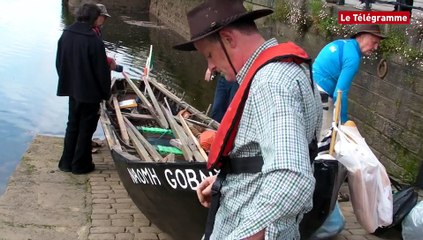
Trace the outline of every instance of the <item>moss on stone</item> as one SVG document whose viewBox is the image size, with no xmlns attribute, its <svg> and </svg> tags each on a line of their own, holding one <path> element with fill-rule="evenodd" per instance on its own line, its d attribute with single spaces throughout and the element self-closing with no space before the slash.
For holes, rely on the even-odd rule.
<svg viewBox="0 0 423 240">
<path fill-rule="evenodd" d="M 392 144 L 394 148 L 395 148 L 397 152 L 397 156 L 395 160 L 395 162 L 405 170 L 400 177 L 403 181 L 410 183 L 413 183 L 415 180 L 417 175 L 417 171 L 419 166 L 419 160 L 416 155 L 404 148 L 399 144 L 395 142 L 392 139 Z"/>
</svg>

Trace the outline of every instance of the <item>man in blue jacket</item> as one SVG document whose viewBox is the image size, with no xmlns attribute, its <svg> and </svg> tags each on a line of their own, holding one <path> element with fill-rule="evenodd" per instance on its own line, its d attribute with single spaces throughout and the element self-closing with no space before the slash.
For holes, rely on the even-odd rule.
<svg viewBox="0 0 423 240">
<path fill-rule="evenodd" d="M 92 159 L 91 152 L 91 138 L 96 129 L 99 116 L 99 103 L 103 100 L 109 99 L 111 80 L 110 72 L 106 57 L 105 47 L 103 42 L 92 29 L 95 25 L 95 22 L 101 12 L 99 8 L 94 4 L 83 4 L 78 10 L 76 17 L 77 21 L 65 29 L 58 42 L 58 46 L 56 60 L 56 67 L 59 78 L 57 92 L 58 96 L 69 96 L 69 112 L 64 144 L 64 148 L 62 156 L 59 162 L 59 169 L 65 172 L 71 172 L 74 174 L 83 174 L 91 172 L 95 169 Z"/>
<path fill-rule="evenodd" d="M 322 102 L 328 104 L 328 109 L 324 108 L 322 133 L 329 128 L 333 118 L 333 104 L 327 102 L 336 102 L 336 97 L 338 90 L 342 90 L 341 113 L 341 123 L 348 121 L 348 94 L 353 80 L 359 69 L 361 61 L 362 55 L 368 56 L 372 54 L 379 46 L 380 41 L 386 37 L 382 35 L 378 25 L 360 25 L 350 39 L 342 39 L 331 42 L 322 49 L 316 58 L 313 64 L 313 77 L 317 84 L 322 96 Z"/>
</svg>

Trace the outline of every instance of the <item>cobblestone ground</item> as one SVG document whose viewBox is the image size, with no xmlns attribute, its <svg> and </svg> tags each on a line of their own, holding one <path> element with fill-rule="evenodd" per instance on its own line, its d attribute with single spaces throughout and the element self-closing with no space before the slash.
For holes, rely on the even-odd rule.
<svg viewBox="0 0 423 240">
<path fill-rule="evenodd" d="M 91 226 L 88 237 L 89 240 L 167 240 L 171 239 L 169 236 L 161 231 L 148 220 L 135 205 L 128 195 L 120 181 L 112 160 L 109 150 L 104 146 L 99 153 L 93 155 L 97 170 L 93 173 L 89 175 L 89 190 L 92 194 L 92 203 Z"/>
</svg>

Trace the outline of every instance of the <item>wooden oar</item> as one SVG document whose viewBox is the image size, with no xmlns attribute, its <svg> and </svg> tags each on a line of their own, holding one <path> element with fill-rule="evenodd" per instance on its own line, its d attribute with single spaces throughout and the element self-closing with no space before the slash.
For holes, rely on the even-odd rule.
<svg viewBox="0 0 423 240">
<path fill-rule="evenodd" d="M 129 145 L 129 137 L 123 119 L 122 114 L 120 110 L 119 104 L 117 99 L 116 96 L 113 96 L 112 99 L 115 110 L 116 115 L 118 122 L 118 123 L 120 130 L 121 136 L 124 142 Z"/>
<path fill-rule="evenodd" d="M 197 139 L 192 132 L 184 118 L 181 114 L 178 114 L 178 117 L 181 124 L 183 128 L 187 134 L 187 136 L 195 145 L 196 149 L 194 150 L 192 149 L 194 154 L 197 156 L 196 160 L 202 162 L 203 162 L 207 161 L 208 157 L 206 153 L 202 147 L 201 146 Z M 200 154 L 195 154 L 195 152 L 197 152 Z"/>
<path fill-rule="evenodd" d="M 181 142 L 181 149 L 183 153 L 184 157 L 187 161 L 192 161 L 193 159 L 193 153 L 188 146 L 187 137 L 181 128 L 176 122 L 173 115 L 170 110 L 169 110 L 162 105 L 161 105 L 163 113 L 164 113 L 172 130 L 174 134 Z M 165 99 L 165 103 L 168 107 L 168 104 L 166 98 L 164 98 Z"/>
<path fill-rule="evenodd" d="M 131 140 L 132 141 L 135 148 L 135 149 L 140 156 L 141 160 L 143 160 L 149 162 L 153 162 L 150 156 L 145 148 L 141 142 L 136 135 L 136 134 L 128 125 L 128 133 Z"/>
<path fill-rule="evenodd" d="M 102 125 L 103 130 L 108 144 L 109 148 L 114 149 L 122 150 L 122 148 L 116 136 L 114 131 L 112 129 L 112 124 L 107 116 L 105 111 L 106 107 L 105 105 L 105 101 L 104 101 L 100 103 L 101 107 L 100 113 L 100 117 Z"/>
<path fill-rule="evenodd" d="M 207 160 L 207 156 L 205 157 L 203 156 L 199 150 L 199 149 L 193 140 L 196 139 L 189 128 L 182 115 L 185 110 L 186 112 L 186 109 L 180 112 L 179 112 L 177 117 L 173 118 L 176 119 L 181 123 L 182 127 L 180 125 L 176 124 L 176 129 L 177 127 L 180 136 L 182 136 L 185 140 L 186 144 L 192 152 L 195 159 L 196 160 L 200 162 L 203 162 Z M 171 112 L 170 107 L 168 103 L 166 98 L 164 98 L 165 103 L 169 111 L 170 112 Z"/>
<path fill-rule="evenodd" d="M 111 81 L 111 87 L 112 89 L 117 79 L 114 77 L 113 77 Z"/>
<path fill-rule="evenodd" d="M 122 73 L 126 80 L 133 90 L 143 103 L 149 112 L 155 117 L 157 122 L 160 124 L 159 117 L 156 112 L 153 106 L 152 105 L 145 96 L 138 88 L 124 71 Z"/>
<path fill-rule="evenodd" d="M 339 120 L 340 110 L 342 98 L 342 91 L 340 90 L 338 90 L 337 95 L 337 99 L 335 107 L 335 112 L 334 121 L 336 126 L 338 126 Z M 334 147 L 336 140 L 336 131 L 334 128 L 332 131 L 332 135 L 330 145 L 329 154 L 333 156 L 334 154 Z"/>
<path fill-rule="evenodd" d="M 146 114 L 129 113 L 123 113 L 123 116 L 126 116 L 127 118 L 139 120 L 155 120 L 154 116 Z"/>
<path fill-rule="evenodd" d="M 129 129 L 131 129 L 138 139 L 148 152 L 150 154 L 154 161 L 158 161 L 159 162 L 163 161 L 163 157 L 158 153 L 154 146 L 149 143 L 148 141 L 136 128 L 126 117 L 123 117 L 124 120 Z"/>
<path fill-rule="evenodd" d="M 143 79 L 147 93 L 149 96 L 152 102 L 158 116 L 158 120 L 161 127 L 166 129 L 169 128 L 169 125 L 167 121 L 155 96 L 150 86 L 149 82 L 148 77 L 144 76 Z"/>
<path fill-rule="evenodd" d="M 178 105 L 182 108 L 187 108 L 189 112 L 193 114 L 194 115 L 198 115 L 197 117 L 201 120 L 209 123 L 209 126 L 215 129 L 219 128 L 219 123 L 208 117 L 198 110 L 194 108 L 185 102 L 182 101 L 182 98 L 177 97 L 177 96 L 164 87 L 161 83 L 158 82 L 151 77 L 149 83 L 162 92 L 170 99 L 175 102 L 179 103 Z"/>
<path fill-rule="evenodd" d="M 205 114 L 207 117 L 211 108 L 212 104 L 209 104 L 209 105 L 205 113 Z"/>
</svg>

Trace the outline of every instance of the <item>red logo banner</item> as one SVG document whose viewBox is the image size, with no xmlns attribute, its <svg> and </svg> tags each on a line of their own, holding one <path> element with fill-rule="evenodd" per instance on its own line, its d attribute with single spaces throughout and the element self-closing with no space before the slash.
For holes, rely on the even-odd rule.
<svg viewBox="0 0 423 240">
<path fill-rule="evenodd" d="M 406 11 L 396 11 L 392 12 L 380 11 L 338 11 L 338 23 L 341 24 L 410 24 L 410 12 Z"/>
</svg>

